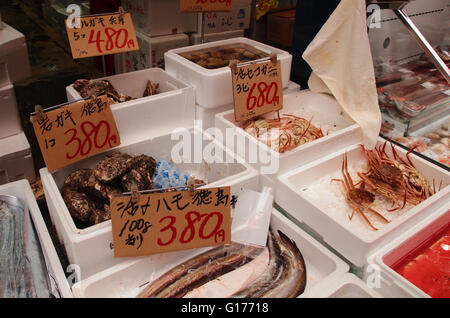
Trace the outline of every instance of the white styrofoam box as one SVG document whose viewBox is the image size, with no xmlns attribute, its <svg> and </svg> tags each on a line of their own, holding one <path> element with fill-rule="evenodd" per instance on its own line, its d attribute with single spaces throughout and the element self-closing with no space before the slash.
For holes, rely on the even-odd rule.
<svg viewBox="0 0 450 318">
<path fill-rule="evenodd" d="M 352 220 L 348 219 L 352 212 L 345 198 L 342 186 L 339 182 L 332 182 L 331 179 L 342 179 L 341 171 L 344 152 L 348 157 L 348 170 L 355 183 L 358 179 L 355 171 L 366 171 L 364 154 L 360 146 L 356 144 L 325 156 L 311 163 L 288 172 L 279 176 L 274 200 L 290 215 L 295 219 L 311 228 L 328 244 L 344 257 L 357 267 L 362 268 L 367 264 L 367 257 L 388 242 L 410 227 L 426 217 L 448 201 L 450 197 L 450 173 L 443 169 L 415 155 L 409 155 L 416 168 L 427 178 L 431 185 L 434 179 L 437 188 L 442 180 L 442 190 L 412 208 L 408 203 L 404 209 L 389 213 L 384 210 L 392 208 L 391 203 L 387 202 L 383 205 L 378 201 L 376 210 L 392 221 L 386 225 L 373 215 L 366 214 L 378 231 L 372 230 L 356 212 Z M 403 159 L 407 151 L 399 147 L 394 148 Z M 386 146 L 386 153 L 392 157 L 390 146 Z M 378 142 L 378 146 L 385 144 L 381 137 Z"/>
<path fill-rule="evenodd" d="M 204 27 L 205 25 L 204 33 L 214 33 L 235 30 L 239 29 L 242 30 L 250 28 L 251 7 L 252 1 L 250 0 L 234 0 L 233 2 L 232 11 L 226 12 L 206 12 L 205 15 Z M 198 24 L 197 29 L 199 34 L 201 32 L 202 24 L 202 13 L 198 13 Z"/>
<path fill-rule="evenodd" d="M 0 88 L 11 84 L 10 77 L 9 79 L 8 67 L 6 63 L 0 63 Z"/>
<path fill-rule="evenodd" d="M 135 51 L 120 53 L 123 65 L 122 69 L 124 73 L 153 67 L 158 67 L 164 69 L 164 53 L 172 49 L 188 46 L 189 44 L 189 37 L 185 34 L 178 34 L 162 36 L 150 37 L 138 32 L 137 37 L 139 47 L 139 51 Z"/>
<path fill-rule="evenodd" d="M 57 293 L 54 297 L 60 297 L 64 298 L 73 296 L 60 261 L 47 228 L 42 216 L 41 212 L 37 203 L 30 185 L 27 180 L 21 180 L 2 185 L 0 185 L 0 194 L 5 195 L 11 195 L 16 197 L 27 207 L 32 219 L 34 227 L 40 243 L 43 254 L 45 259 L 46 267 L 49 276 L 50 288 L 55 287 Z"/>
<path fill-rule="evenodd" d="M 3 22 L 3 29 L 0 30 L 0 64 L 5 63 L 7 64 L 9 76 L 12 84 L 31 76 L 31 71 L 26 43 L 24 35 L 7 24 Z"/>
<path fill-rule="evenodd" d="M 180 1 L 174 0 L 122 0 L 122 5 L 125 11 L 130 12 L 136 30 L 141 32 L 149 36 L 169 35 L 170 34 L 182 33 L 197 32 L 197 15 L 189 13 L 180 13 Z"/>
<path fill-rule="evenodd" d="M 8 137 L 9 136 L 20 133 L 22 131 L 22 127 L 15 95 L 14 86 L 10 84 L 0 88 L 0 110 L 2 113 L 0 120 L 0 138 Z"/>
<path fill-rule="evenodd" d="M 32 155 L 29 143 L 24 133 L 22 132 L 15 135 L 0 139 L 0 184 L 11 182 L 22 179 L 26 179 L 30 182 L 34 182 L 36 177 Z"/>
<path fill-rule="evenodd" d="M 243 31 L 245 30 L 233 30 L 231 31 L 227 31 L 215 33 L 205 33 L 204 36 L 204 43 L 205 43 L 222 40 L 239 37 L 243 37 L 245 32 Z M 201 33 L 192 33 L 190 36 L 190 45 L 194 45 L 201 44 Z"/>
<path fill-rule="evenodd" d="M 138 99 L 112 105 L 111 107 L 120 135 L 122 145 L 133 143 L 144 140 L 153 135 L 158 134 L 169 133 L 174 129 L 178 127 L 192 127 L 195 117 L 195 109 L 194 92 L 193 87 L 189 86 L 158 68 L 152 68 L 96 79 L 101 80 L 105 79 L 109 80 L 118 92 L 137 98 Z M 159 83 L 159 89 L 161 93 L 143 98 L 139 98 L 143 93 L 148 80 Z M 71 85 L 66 88 L 68 102 L 73 101 L 81 98 L 78 92 Z"/>
<path fill-rule="evenodd" d="M 373 283 L 379 282 L 378 292 L 384 296 L 397 298 L 402 297 L 430 298 L 430 296 L 403 277 L 390 267 L 420 246 L 430 238 L 448 225 L 450 221 L 450 202 L 448 199 L 446 204 L 438 209 L 434 210 L 432 215 L 417 224 L 406 231 L 401 235 L 384 246 L 368 258 L 368 266 L 364 274 L 364 279 Z M 370 276 L 378 275 L 375 280 Z"/>
<path fill-rule="evenodd" d="M 265 144 L 249 134 L 237 125 L 234 116 L 234 110 L 229 111 L 215 115 L 215 125 L 225 137 L 227 129 L 234 129 L 235 133 L 238 137 L 238 141 L 233 144 L 235 148 L 239 146 L 239 139 L 245 139 L 245 153 L 241 153 L 240 147 L 236 151 L 255 167 L 270 178 L 274 179 L 278 175 L 287 171 L 308 163 L 325 155 L 341 149 L 341 148 L 361 141 L 361 127 L 345 117 L 341 108 L 334 98 L 326 94 L 314 93 L 309 90 L 295 91 L 283 95 L 283 108 L 280 112 L 280 116 L 284 114 L 292 114 L 310 120 L 312 117 L 312 124 L 322 129 L 325 135 L 329 131 L 329 134 L 321 138 L 302 145 L 292 150 L 280 153 L 271 149 Z M 270 157 L 270 163 L 278 162 L 278 170 L 268 173 L 262 171 L 262 168 L 270 166 L 261 159 Z M 277 118 L 276 112 L 263 116 L 267 118 Z M 258 151 L 258 160 L 250 160 L 256 155 L 255 151 Z M 224 137 L 225 143 L 232 144 Z"/>
<path fill-rule="evenodd" d="M 423 49 L 419 45 L 415 39 L 410 33 L 405 25 L 400 21 L 392 10 L 384 9 L 386 10 L 378 10 L 372 13 L 373 18 L 368 18 L 375 24 L 368 31 L 373 60 L 375 65 L 413 58 L 423 53 Z M 403 9 L 431 45 L 436 46 L 442 44 L 445 36 L 445 26 L 449 23 L 450 7 L 447 0 L 416 0 L 408 3 Z"/>
<path fill-rule="evenodd" d="M 206 129 L 211 127 L 215 127 L 215 115 L 221 113 L 232 110 L 234 110 L 234 104 L 230 104 L 216 108 L 205 108 L 200 105 L 196 105 L 195 118 L 196 120 L 201 121 L 201 128 Z M 283 90 L 283 94 L 287 94 L 291 92 L 295 92 L 300 90 L 300 85 L 294 82 L 290 81 L 288 87 Z"/>
<path fill-rule="evenodd" d="M 194 63 L 178 54 L 181 53 L 235 44 L 240 45 L 248 45 L 268 54 L 275 53 L 280 62 L 282 82 L 283 89 L 289 86 L 292 57 L 290 53 L 268 45 L 243 37 L 241 37 L 196 45 L 183 48 L 170 50 L 164 54 L 165 64 L 165 70 L 170 74 L 181 80 L 194 86 L 196 98 L 196 103 L 206 108 L 215 108 L 233 103 L 231 69 L 227 66 L 216 69 L 206 69 Z"/>
<path fill-rule="evenodd" d="M 83 229 L 78 229 L 75 225 L 64 202 L 59 190 L 69 173 L 80 168 L 94 168 L 96 163 L 104 157 L 105 153 L 81 161 L 51 173 L 45 168 L 39 170 L 51 218 L 61 240 L 64 244 L 69 261 L 80 266 L 82 277 L 87 277 L 114 264 L 121 262 L 125 258 L 114 258 L 112 247 L 111 220 Z M 217 149 L 223 150 L 223 154 L 232 158 L 233 163 L 208 163 L 204 161 L 200 163 L 183 163 L 176 165 L 181 169 L 192 174 L 208 183 L 208 187 L 225 186 L 231 186 L 231 193 L 235 194 L 243 188 L 257 189 L 258 183 L 258 173 L 239 158 L 215 141 L 211 142 L 209 136 L 201 131 L 191 128 L 187 133 L 192 142 L 188 143 L 190 153 L 195 157 L 194 148 L 200 141 L 202 151 L 213 145 L 217 156 L 220 151 Z M 146 140 L 138 143 L 113 149 L 120 150 L 133 155 L 146 154 L 158 159 L 171 160 L 171 149 L 181 141 L 171 140 L 171 134 L 165 134 L 158 137 L 148 136 Z"/>
<path fill-rule="evenodd" d="M 74 296 L 90 298 L 95 297 L 134 297 L 145 288 L 147 282 L 152 281 L 169 269 L 168 264 L 174 266 L 183 262 L 194 255 L 192 250 L 188 250 L 155 255 L 138 259 L 132 259 L 98 273 L 75 284 L 72 289 Z M 271 220 L 271 226 L 273 230 L 280 230 L 295 242 L 299 249 L 305 261 L 307 277 L 307 282 L 305 292 L 299 297 L 305 297 L 310 293 L 316 293 L 325 287 L 329 282 L 342 275 L 348 271 L 348 265 L 341 260 L 312 238 L 305 232 L 296 226 L 278 211 L 273 210 Z M 198 254 L 209 249 L 209 248 L 198 249 Z"/>
<path fill-rule="evenodd" d="M 308 297 L 315 298 L 382 298 L 382 296 L 377 292 L 375 288 L 370 288 L 360 279 L 355 275 L 350 273 L 346 273 L 341 277 L 337 278 L 322 289 L 313 294 L 308 295 Z"/>
</svg>

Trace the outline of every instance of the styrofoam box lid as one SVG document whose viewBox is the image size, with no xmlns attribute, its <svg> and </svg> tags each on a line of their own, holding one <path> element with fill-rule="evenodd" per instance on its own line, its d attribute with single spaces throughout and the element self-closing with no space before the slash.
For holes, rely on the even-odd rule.
<svg viewBox="0 0 450 318">
<path fill-rule="evenodd" d="M 143 284 L 151 280 L 155 279 L 173 266 L 182 262 L 194 255 L 192 250 L 159 254 L 126 261 L 91 276 L 75 284 L 72 289 L 75 297 L 134 297 L 144 288 Z M 306 296 L 309 293 L 315 293 L 324 288 L 332 280 L 345 274 L 350 267 L 319 243 L 298 227 L 282 214 L 274 209 L 272 212 L 271 225 L 274 230 L 280 230 L 290 238 L 294 240 L 303 256 L 306 265 L 307 281 L 305 292 L 300 297 Z M 194 252 L 198 254 L 211 248 L 202 248 Z"/>
<path fill-rule="evenodd" d="M 204 34 L 204 40 L 209 42 L 238 37 L 243 37 L 245 31 L 241 29 L 239 30 L 234 30 L 215 33 L 208 33 Z M 201 33 L 194 33 L 190 34 L 192 42 L 197 43 L 201 40 Z"/>
<path fill-rule="evenodd" d="M 0 31 L 0 58 L 2 55 L 6 55 L 8 51 L 22 45 L 24 42 L 25 44 L 25 38 L 23 34 L 5 23 L 3 23 L 4 28 Z"/>
<path fill-rule="evenodd" d="M 388 281 L 392 287 L 387 290 L 382 286 L 379 292 L 382 294 L 386 294 L 391 297 L 402 297 L 406 294 L 415 297 L 425 297 L 429 298 L 430 296 L 396 272 L 389 266 L 393 264 L 413 250 L 431 236 L 438 232 L 450 222 L 450 194 L 447 197 L 447 203 L 425 219 L 419 222 L 368 257 L 368 265 L 376 264 L 380 269 L 383 275 L 383 279 Z"/>
<path fill-rule="evenodd" d="M 184 42 L 188 41 L 189 38 L 187 34 L 183 33 L 176 34 L 170 35 L 155 36 L 151 37 L 141 32 L 137 31 L 136 32 L 137 37 L 141 38 L 148 42 L 152 45 L 152 44 L 155 45 L 161 43 L 180 42 Z"/>
<path fill-rule="evenodd" d="M 27 206 L 33 222 L 44 256 L 48 273 L 50 277 L 50 285 L 56 284 L 60 297 L 71 297 L 73 296 L 60 261 L 45 223 L 42 217 L 42 215 L 31 188 L 30 183 L 26 180 L 21 180 L 2 185 L 0 185 L 0 194 L 6 194 L 14 196 L 18 198 Z"/>
<path fill-rule="evenodd" d="M 289 52 L 273 47 L 251 39 L 243 37 L 238 37 L 236 38 L 228 39 L 190 46 L 182 48 L 172 49 L 165 53 L 173 58 L 179 62 L 186 65 L 193 70 L 198 72 L 202 72 L 206 75 L 212 75 L 220 73 L 226 73 L 231 72 L 229 67 L 227 66 L 215 69 L 208 69 L 204 68 L 178 54 L 181 53 L 199 50 L 207 48 L 216 47 L 224 45 L 239 44 L 244 44 L 249 45 L 260 51 L 270 54 L 275 53 L 278 58 L 283 58 L 291 56 Z"/>
<path fill-rule="evenodd" d="M 4 138 L 0 140 L 0 160 L 8 160 L 27 155 L 31 152 L 29 143 L 26 137 L 24 132 Z"/>
<path fill-rule="evenodd" d="M 330 298 L 383 298 L 374 288 L 369 288 L 365 282 L 359 279 L 356 275 L 349 273 L 347 273 L 341 277 L 337 278 L 332 282 L 326 286 L 318 293 L 313 297 L 325 298 L 323 297 Z"/>
</svg>

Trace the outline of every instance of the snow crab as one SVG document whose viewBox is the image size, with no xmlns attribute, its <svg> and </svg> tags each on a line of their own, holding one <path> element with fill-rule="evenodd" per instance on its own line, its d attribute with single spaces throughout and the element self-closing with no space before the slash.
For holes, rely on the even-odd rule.
<svg viewBox="0 0 450 318">
<path fill-rule="evenodd" d="M 368 211 L 376 216 L 380 219 L 385 223 L 391 222 L 373 208 L 371 206 L 375 200 L 375 195 L 371 192 L 364 189 L 364 183 L 362 183 L 358 189 L 352 179 L 348 171 L 347 159 L 347 155 L 345 152 L 343 159 L 341 171 L 342 173 L 343 179 L 332 179 L 332 181 L 336 181 L 340 182 L 343 186 L 345 192 L 346 200 L 353 210 L 351 216 L 348 217 L 351 221 L 356 211 L 372 229 L 376 231 L 378 230 L 370 221 L 365 214 L 364 211 Z"/>
<path fill-rule="evenodd" d="M 367 172 L 358 174 L 364 182 L 370 186 L 382 195 L 393 200 L 396 207 L 389 211 L 394 211 L 403 208 L 407 202 L 414 205 L 418 204 L 432 195 L 436 192 L 435 187 L 432 188 L 430 184 L 423 174 L 418 170 L 412 162 L 409 155 L 415 148 L 410 149 L 405 156 L 407 160 L 401 159 L 391 142 L 391 149 L 393 158 L 389 157 L 386 152 L 387 141 L 381 146 L 377 147 L 373 150 L 368 150 L 361 145 L 362 150 L 364 153 L 369 170 Z M 403 204 L 398 203 L 403 199 Z"/>
<path fill-rule="evenodd" d="M 285 114 L 284 117 L 273 119 L 265 119 L 261 118 L 247 121 L 242 125 L 242 129 L 249 133 L 263 142 L 272 149 L 281 153 L 288 151 L 308 142 L 315 140 L 324 136 L 324 135 L 321 129 L 316 127 L 311 123 L 312 119 L 308 120 L 294 115 Z"/>
</svg>

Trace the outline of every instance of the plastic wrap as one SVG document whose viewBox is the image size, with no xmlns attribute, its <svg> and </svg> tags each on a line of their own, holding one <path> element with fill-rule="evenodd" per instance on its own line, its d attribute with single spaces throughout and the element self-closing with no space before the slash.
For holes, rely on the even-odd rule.
<svg viewBox="0 0 450 318">
<path fill-rule="evenodd" d="M 50 297 L 47 272 L 40 245 L 35 233 L 28 211 L 18 199 L 12 196 L 0 195 L 0 297 L 5 298 L 46 298 Z"/>
</svg>

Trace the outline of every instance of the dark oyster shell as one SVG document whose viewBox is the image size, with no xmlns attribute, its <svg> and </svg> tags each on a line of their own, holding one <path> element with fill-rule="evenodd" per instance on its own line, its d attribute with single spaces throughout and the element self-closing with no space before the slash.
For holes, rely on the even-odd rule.
<svg viewBox="0 0 450 318">
<path fill-rule="evenodd" d="M 83 193 L 90 194 L 103 201 L 109 201 L 112 197 L 112 196 L 120 193 L 120 191 L 100 182 L 95 176 L 93 169 L 80 169 L 73 172 L 65 179 L 64 186 Z"/>
<path fill-rule="evenodd" d="M 108 220 L 111 219 L 111 214 L 109 205 L 105 204 L 103 210 L 95 208 L 96 209 L 93 209 L 92 213 L 89 219 L 89 223 L 92 225 L 94 225 Z"/>
<path fill-rule="evenodd" d="M 127 154 L 119 152 L 114 152 L 98 163 L 94 171 L 94 174 L 96 178 L 103 182 L 109 182 L 121 176 L 129 170 L 130 166 L 129 162 L 132 157 Z"/>
<path fill-rule="evenodd" d="M 146 88 L 143 94 L 143 97 L 155 95 L 159 93 L 159 83 L 155 83 L 155 84 L 150 80 L 148 80 Z"/>
<path fill-rule="evenodd" d="M 153 157 L 145 155 L 138 155 L 140 156 L 133 157 L 129 162 L 131 168 L 142 168 L 146 170 L 150 173 L 152 177 L 154 173 L 155 172 L 157 163 L 155 159 Z"/>
<path fill-rule="evenodd" d="M 74 89 L 78 91 L 83 98 L 93 96 L 97 97 L 98 96 L 106 94 L 107 96 L 111 98 L 113 103 L 118 103 L 134 99 L 134 98 L 118 92 L 110 82 L 109 80 L 93 81 L 85 79 L 80 79 L 75 81 L 73 85 Z"/>
<path fill-rule="evenodd" d="M 128 192 L 131 192 L 131 188 L 134 183 L 139 191 L 152 189 L 153 187 L 152 176 L 149 171 L 141 167 L 137 168 L 133 168 L 130 172 L 123 176 L 121 181 L 123 189 Z"/>
<path fill-rule="evenodd" d="M 95 204 L 86 194 L 67 188 L 63 188 L 63 199 L 70 213 L 73 218 L 82 222 L 86 222 L 89 219 L 92 212 L 95 208 Z"/>
</svg>

